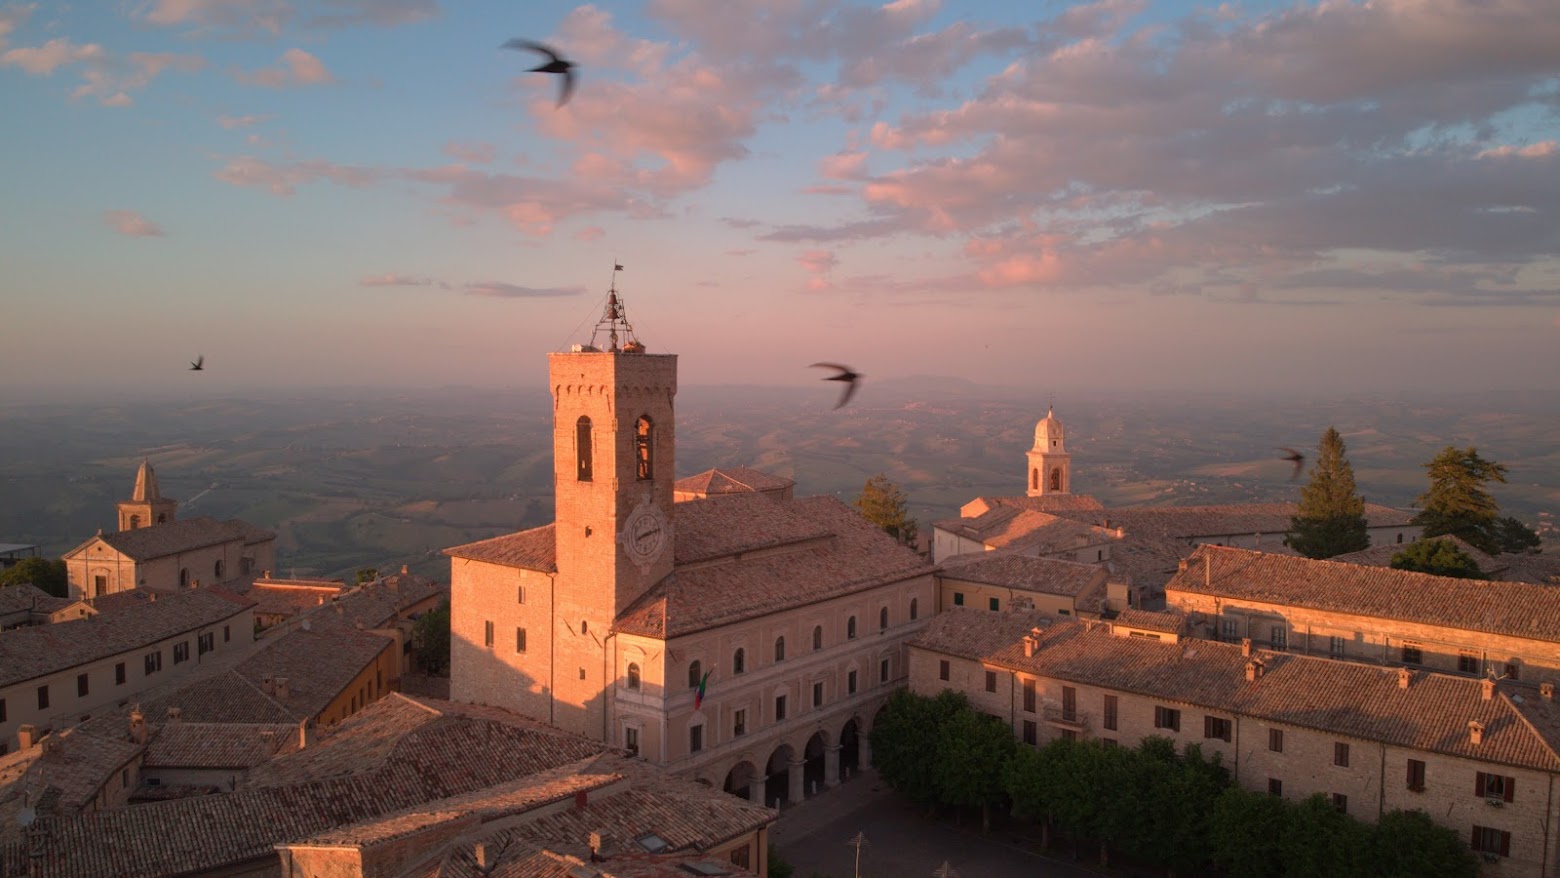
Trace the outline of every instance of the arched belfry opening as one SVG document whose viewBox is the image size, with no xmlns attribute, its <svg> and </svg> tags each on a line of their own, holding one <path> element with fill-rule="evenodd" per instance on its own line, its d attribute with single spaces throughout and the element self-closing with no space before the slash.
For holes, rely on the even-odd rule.
<svg viewBox="0 0 1560 878">
<path fill-rule="evenodd" d="M 1051 472 L 1049 488 L 1051 492 L 1060 492 L 1062 489 L 1062 471 L 1060 467 L 1054 467 Z"/>
<path fill-rule="evenodd" d="M 636 479 L 640 481 L 649 481 L 653 479 L 654 473 L 654 424 L 646 414 L 636 421 L 635 432 Z"/>
<path fill-rule="evenodd" d="M 593 478 L 592 430 L 592 424 L 589 416 L 581 416 L 576 423 L 576 442 L 577 480 L 583 482 L 590 482 Z"/>
</svg>

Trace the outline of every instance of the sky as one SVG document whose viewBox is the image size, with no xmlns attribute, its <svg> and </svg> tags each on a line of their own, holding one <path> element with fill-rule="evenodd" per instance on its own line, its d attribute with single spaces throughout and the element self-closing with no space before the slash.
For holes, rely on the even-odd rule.
<svg viewBox="0 0 1560 878">
<path fill-rule="evenodd" d="M 1094 389 L 1356 392 L 1560 388 L 1560 19 L 1551 0 L 1390 0 L 1275 3 L 764 0 L 567 3 L 434 0 L 132 0 L 0 3 L 0 393 L 79 390 L 224 393 L 269 386 L 545 386 L 545 353 L 586 340 L 614 274 L 630 319 L 651 352 L 677 352 L 683 384 L 817 382 L 816 360 L 846 362 L 871 378 L 937 374 L 1039 389 L 1053 397 Z M 558 106 L 559 78 L 528 71 L 542 56 L 500 46 L 513 37 L 543 41 L 580 66 L 573 99 Z"/>
</svg>

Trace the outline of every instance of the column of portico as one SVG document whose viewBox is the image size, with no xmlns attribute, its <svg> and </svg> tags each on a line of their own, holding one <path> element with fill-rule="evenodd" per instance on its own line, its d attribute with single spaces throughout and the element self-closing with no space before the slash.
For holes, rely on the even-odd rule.
<svg viewBox="0 0 1560 878">
<path fill-rule="evenodd" d="M 750 802 L 762 805 L 768 804 L 764 801 L 765 793 L 766 777 L 755 773 L 755 776 L 749 781 L 747 792 L 747 798 Z"/>
<path fill-rule="evenodd" d="M 826 748 L 824 756 L 824 786 L 830 788 L 837 786 L 840 781 L 840 758 L 841 746 L 835 745 Z"/>
<path fill-rule="evenodd" d="M 788 802 L 795 803 L 803 801 L 806 797 L 804 779 L 805 759 L 794 759 L 788 763 Z"/>
<path fill-rule="evenodd" d="M 872 759 L 870 742 L 867 734 L 858 734 L 858 770 L 866 768 L 872 767 Z"/>
</svg>

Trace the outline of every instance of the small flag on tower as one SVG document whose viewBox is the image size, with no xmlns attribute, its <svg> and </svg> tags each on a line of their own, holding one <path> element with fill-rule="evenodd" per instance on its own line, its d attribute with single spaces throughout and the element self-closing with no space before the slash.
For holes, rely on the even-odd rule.
<svg viewBox="0 0 1560 878">
<path fill-rule="evenodd" d="M 700 680 L 695 696 L 695 701 L 694 705 L 696 710 L 700 709 L 701 704 L 705 697 L 708 679 L 714 668 L 709 670 L 705 671 Z"/>
<path fill-rule="evenodd" d="M 624 266 L 621 264 L 615 263 L 614 267 L 614 271 L 620 271 L 624 270 Z"/>
</svg>

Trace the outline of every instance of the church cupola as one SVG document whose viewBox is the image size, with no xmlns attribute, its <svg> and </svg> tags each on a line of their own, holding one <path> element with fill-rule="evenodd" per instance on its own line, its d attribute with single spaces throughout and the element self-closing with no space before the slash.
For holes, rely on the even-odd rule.
<svg viewBox="0 0 1560 878">
<path fill-rule="evenodd" d="M 143 459 L 137 474 L 132 496 L 129 500 L 118 503 L 119 531 L 132 530 L 143 527 L 175 521 L 177 501 L 161 495 L 155 472 L 147 459 Z"/>
<path fill-rule="evenodd" d="M 1036 424 L 1034 445 L 1028 453 L 1028 463 L 1027 496 L 1035 496 L 1070 493 L 1070 458 L 1065 449 L 1063 424 L 1055 417 L 1053 409 L 1048 408 L 1047 415 Z"/>
</svg>

